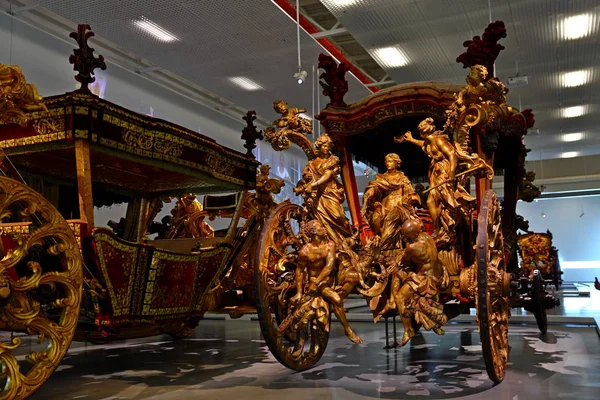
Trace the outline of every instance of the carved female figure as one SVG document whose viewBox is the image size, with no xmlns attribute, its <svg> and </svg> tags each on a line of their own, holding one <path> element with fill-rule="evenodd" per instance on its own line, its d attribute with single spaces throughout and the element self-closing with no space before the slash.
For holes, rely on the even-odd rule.
<svg viewBox="0 0 600 400">
<path fill-rule="evenodd" d="M 418 146 L 432 159 L 429 169 L 429 174 L 428 178 L 430 187 L 427 202 L 427 206 L 435 226 L 436 234 L 448 233 L 456 223 L 450 212 L 466 202 L 470 202 L 475 199 L 456 181 L 456 172 L 460 155 L 443 132 L 437 131 L 432 118 L 427 118 L 418 124 L 418 129 L 423 140 L 417 140 L 413 138 L 411 132 L 407 132 L 395 141 L 400 143 L 409 142 Z"/>
<path fill-rule="evenodd" d="M 336 177 L 340 172 L 339 158 L 331 153 L 333 146 L 333 140 L 325 133 L 315 141 L 315 147 L 317 151 L 317 156 L 309 161 L 302 174 L 303 178 L 297 187 L 296 193 L 301 194 L 305 197 L 305 207 L 310 217 L 318 220 L 327 231 L 328 237 L 336 243 L 340 243 L 345 238 L 352 236 L 352 231 L 348 220 L 345 215 L 342 205 L 345 199 L 344 188 Z M 310 183 L 305 182 L 310 179 Z"/>
<path fill-rule="evenodd" d="M 413 206 L 420 203 L 420 197 L 415 194 L 410 181 L 400 169 L 401 161 L 400 157 L 393 152 L 385 156 L 386 173 L 376 175 L 376 179 L 369 183 L 364 193 L 362 213 L 368 222 L 374 233 L 381 236 L 382 245 L 383 249 L 401 248 L 401 237 L 400 228 L 403 222 L 410 218 L 417 218 Z"/>
</svg>

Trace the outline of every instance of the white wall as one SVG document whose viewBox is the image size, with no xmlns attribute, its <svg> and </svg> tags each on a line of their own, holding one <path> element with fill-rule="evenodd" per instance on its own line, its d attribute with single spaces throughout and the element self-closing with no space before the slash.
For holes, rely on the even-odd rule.
<svg viewBox="0 0 600 400">
<path fill-rule="evenodd" d="M 593 281 L 595 276 L 600 276 L 600 196 L 590 196 L 588 197 L 572 197 L 540 200 L 532 203 L 519 202 L 517 206 L 517 212 L 529 221 L 530 229 L 536 232 L 544 232 L 549 229 L 553 235 L 553 243 L 559 251 L 561 267 L 565 273 L 563 277 L 564 281 Z"/>
</svg>

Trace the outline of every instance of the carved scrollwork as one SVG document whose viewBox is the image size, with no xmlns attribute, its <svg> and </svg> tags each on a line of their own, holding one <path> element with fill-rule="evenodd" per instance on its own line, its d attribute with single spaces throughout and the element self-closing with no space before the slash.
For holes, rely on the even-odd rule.
<svg viewBox="0 0 600 400">
<path fill-rule="evenodd" d="M 40 343 L 48 346 L 36 346 L 25 349 L 21 337 L 15 337 L 8 343 L 0 344 L 0 361 L 3 366 L 3 375 L 8 378 L 5 382 L 0 399 L 26 398 L 43 384 L 58 365 L 68 350 L 78 319 L 82 293 L 82 268 L 80 251 L 72 231 L 54 207 L 40 195 L 29 188 L 3 176 L 0 180 L 0 208 L 4 222 L 10 213 L 6 210 L 17 208 L 21 218 L 31 221 L 30 230 L 25 234 L 4 233 L 0 223 L 0 232 L 4 241 L 3 257 L 0 261 L 0 281 L 8 284 L 2 289 L 11 291 L 0 307 L 0 329 L 20 332 L 37 337 Z M 31 366 L 24 369 L 14 353 L 18 350 L 27 352 L 26 359 Z"/>
<path fill-rule="evenodd" d="M 274 110 L 282 116 L 275 121 L 272 126 L 268 127 L 265 131 L 264 137 L 271 145 L 274 150 L 279 151 L 289 149 L 293 143 L 299 146 L 305 153 L 310 161 L 317 154 L 311 142 L 306 135 L 312 135 L 312 124 L 310 120 L 303 118 L 300 114 L 306 112 L 306 110 L 288 106 L 287 102 L 282 100 L 278 100 L 273 103 Z"/>
<path fill-rule="evenodd" d="M 18 66 L 12 66 L 0 64 L 0 124 L 5 124 L 14 123 L 26 126 L 29 119 L 25 112 L 39 110 L 47 110 L 43 102 L 43 97 L 39 95 L 36 87 L 32 84 L 28 84 L 22 72 Z"/>
</svg>

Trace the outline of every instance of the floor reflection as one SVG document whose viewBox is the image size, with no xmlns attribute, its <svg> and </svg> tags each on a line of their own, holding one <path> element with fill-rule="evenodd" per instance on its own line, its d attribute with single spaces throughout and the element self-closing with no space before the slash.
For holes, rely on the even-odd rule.
<svg viewBox="0 0 600 400">
<path fill-rule="evenodd" d="M 487 377 L 477 329 L 470 325 L 449 325 L 444 337 L 427 332 L 418 335 L 404 348 L 386 351 L 383 324 L 356 323 L 352 324 L 365 340 L 365 345 L 355 345 L 348 341 L 339 327 L 334 323 L 328 348 L 321 362 L 311 370 L 298 373 L 281 366 L 268 352 L 256 321 L 203 321 L 192 338 L 176 341 L 164 336 L 124 343 L 111 343 L 102 346 L 74 345 L 59 369 L 33 399 L 83 399 L 87 400 L 130 399 L 148 399 L 247 398 L 275 399 L 334 398 L 461 398 L 469 396 L 485 396 L 490 399 L 561 398 L 566 395 L 577 399 L 596 398 L 600 374 L 600 343 L 593 328 L 557 328 L 542 336 L 534 327 L 511 327 L 509 335 L 511 348 L 509 370 L 503 383 L 494 387 Z"/>
</svg>

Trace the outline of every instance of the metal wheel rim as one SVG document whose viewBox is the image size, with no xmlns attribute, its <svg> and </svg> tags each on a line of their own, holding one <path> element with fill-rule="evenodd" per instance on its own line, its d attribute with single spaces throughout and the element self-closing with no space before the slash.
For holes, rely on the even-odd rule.
<svg viewBox="0 0 600 400">
<path fill-rule="evenodd" d="M 510 310 L 508 295 L 498 288 L 497 279 L 506 273 L 506 265 L 503 252 L 504 246 L 500 221 L 500 209 L 498 200 L 493 190 L 487 190 L 483 198 L 478 218 L 478 232 L 476 244 L 478 289 L 477 300 L 477 314 L 483 353 L 488 374 L 492 381 L 499 383 L 504 379 L 508 361 L 508 319 Z"/>
</svg>

